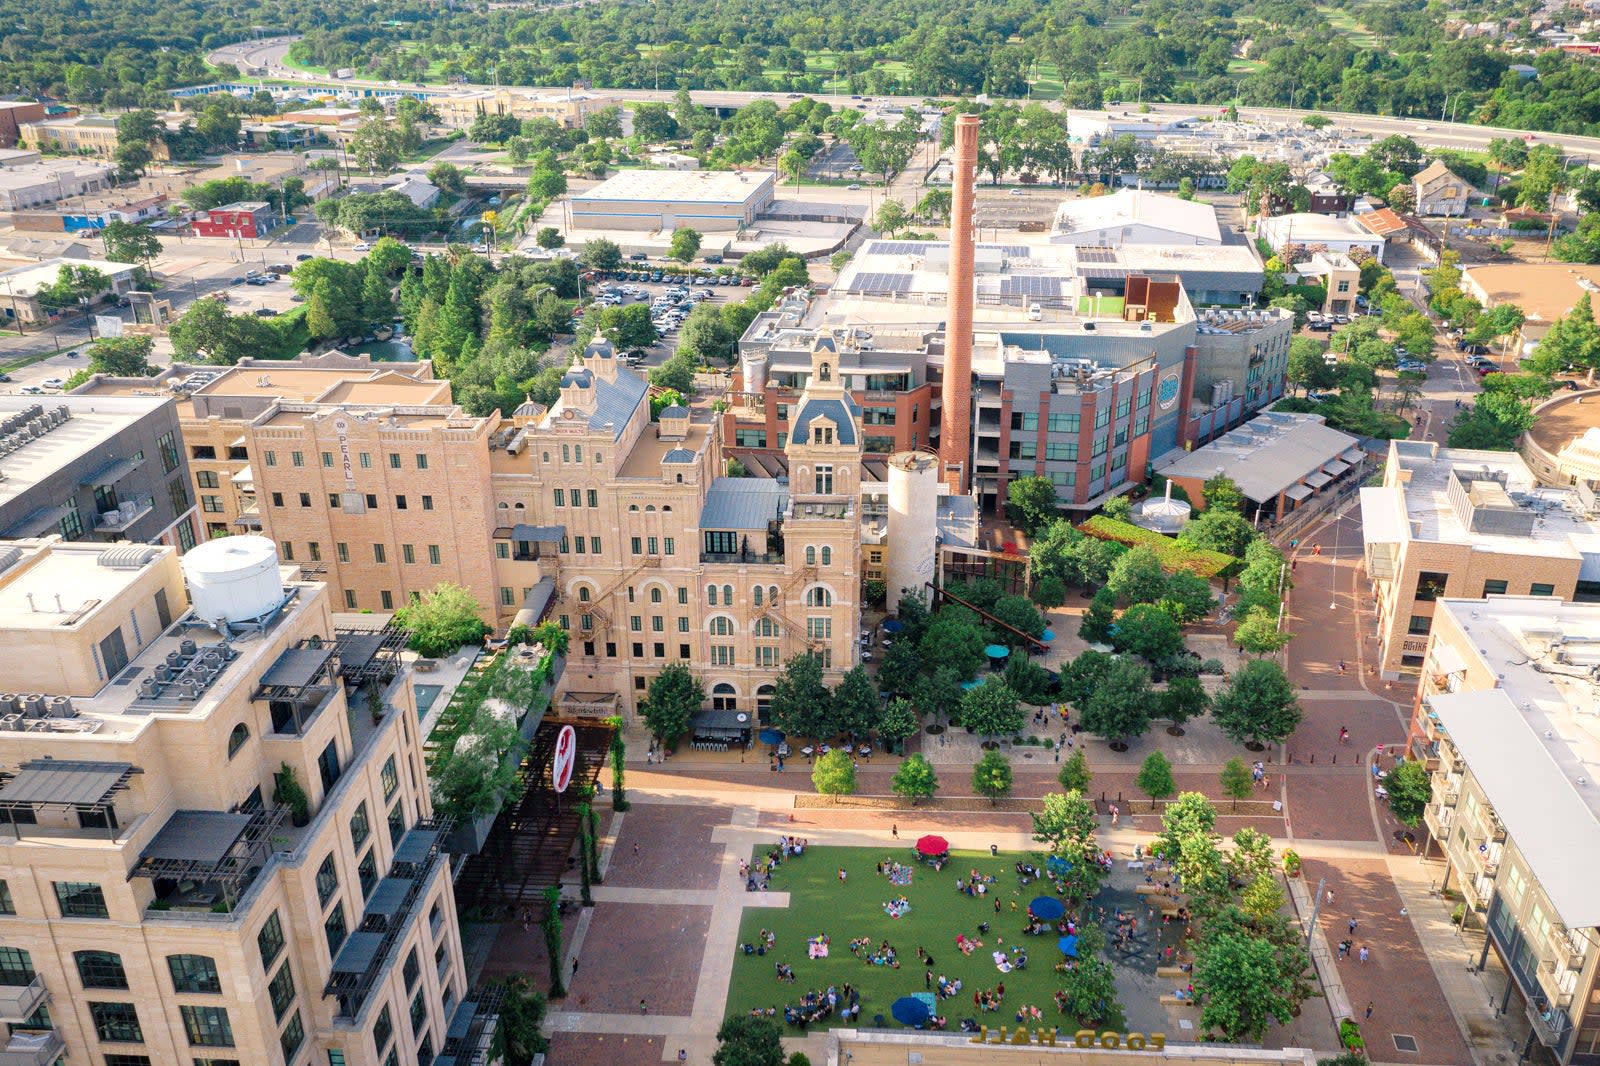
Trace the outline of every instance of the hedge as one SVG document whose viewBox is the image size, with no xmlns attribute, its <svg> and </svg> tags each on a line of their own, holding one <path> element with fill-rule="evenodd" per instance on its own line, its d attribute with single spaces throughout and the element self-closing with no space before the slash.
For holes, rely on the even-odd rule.
<svg viewBox="0 0 1600 1066">
<path fill-rule="evenodd" d="M 1130 523 L 1113 519 L 1103 515 L 1096 515 L 1077 527 L 1081 532 L 1097 539 L 1115 542 L 1131 547 L 1147 547 L 1154 551 L 1167 571 L 1186 570 L 1206 579 L 1215 577 L 1239 562 L 1233 557 L 1216 551 L 1184 548 L 1179 545 L 1175 539 Z"/>
</svg>

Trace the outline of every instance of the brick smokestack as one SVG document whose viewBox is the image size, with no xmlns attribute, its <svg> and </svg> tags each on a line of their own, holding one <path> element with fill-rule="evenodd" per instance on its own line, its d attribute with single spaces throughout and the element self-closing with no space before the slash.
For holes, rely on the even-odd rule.
<svg viewBox="0 0 1600 1066">
<path fill-rule="evenodd" d="M 979 117 L 965 113 L 956 117 L 952 197 L 952 225 L 942 398 L 941 430 L 939 454 L 944 477 L 952 492 L 965 494 L 971 487 L 971 376 L 975 290 L 974 274 L 975 240 L 973 215 L 979 139 Z"/>
</svg>

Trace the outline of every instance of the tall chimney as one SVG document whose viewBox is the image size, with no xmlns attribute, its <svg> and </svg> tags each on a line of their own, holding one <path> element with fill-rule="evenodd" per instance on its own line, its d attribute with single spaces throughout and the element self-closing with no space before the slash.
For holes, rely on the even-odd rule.
<svg viewBox="0 0 1600 1066">
<path fill-rule="evenodd" d="M 975 290 L 974 272 L 975 244 L 973 214 L 979 138 L 979 117 L 964 113 L 956 117 L 952 198 L 952 227 L 949 263 L 948 309 L 946 329 L 939 456 L 944 479 L 953 493 L 964 494 L 971 489 L 971 376 Z"/>
</svg>

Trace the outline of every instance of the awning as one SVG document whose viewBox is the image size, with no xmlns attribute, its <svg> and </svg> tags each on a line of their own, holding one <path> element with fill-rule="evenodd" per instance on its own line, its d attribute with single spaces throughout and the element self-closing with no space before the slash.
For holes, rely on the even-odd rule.
<svg viewBox="0 0 1600 1066">
<path fill-rule="evenodd" d="M 24 763 L 13 778 L 0 787 L 0 808 L 40 805 L 47 806 L 98 806 L 108 801 L 114 792 L 126 787 L 129 777 L 137 771 L 131 764 L 45 759 Z"/>
<path fill-rule="evenodd" d="M 1354 464 L 1360 463 L 1366 456 L 1366 453 L 1361 449 L 1356 447 L 1352 447 L 1341 453 L 1340 458 L 1345 461 Z"/>
<path fill-rule="evenodd" d="M 382 934 L 358 931 L 351 934 L 342 946 L 332 966 L 332 974 L 365 974 L 371 969 L 382 946 L 384 938 Z"/>
<path fill-rule="evenodd" d="M 24 538 L 34 536 L 56 527 L 68 515 L 76 512 L 76 505 L 72 501 L 56 505 L 40 507 L 31 512 L 18 522 L 4 531 L 0 536 L 6 538 Z"/>
<path fill-rule="evenodd" d="M 260 688 L 304 689 L 316 679 L 335 652 L 331 645 L 315 648 L 296 648 L 286 649 L 273 664 L 262 678 Z"/>
<path fill-rule="evenodd" d="M 1447 675 L 1464 671 L 1467 666 L 1462 654 L 1448 643 L 1435 641 L 1431 651 L 1431 656 L 1438 670 Z"/>
<path fill-rule="evenodd" d="M 517 620 L 537 624 L 542 621 L 555 595 L 555 583 L 553 578 L 547 576 L 542 578 L 529 591 L 519 612 Z"/>
<path fill-rule="evenodd" d="M 1311 488 L 1305 485 L 1295 485 L 1289 487 L 1284 493 L 1289 499 L 1297 501 L 1303 500 L 1312 495 L 1313 491 Z"/>
<path fill-rule="evenodd" d="M 205 864 L 221 863 L 253 819 L 249 814 L 199 810 L 179 810 L 172 815 L 146 848 L 140 859 L 183 861 Z"/>
<path fill-rule="evenodd" d="M 248 464 L 235 474 L 231 476 L 230 481 L 236 485 L 253 483 L 253 467 Z"/>
<path fill-rule="evenodd" d="M 1346 463 L 1338 460 L 1334 460 L 1324 465 L 1323 470 L 1326 474 L 1336 478 L 1351 469 L 1351 464 Z"/>
<path fill-rule="evenodd" d="M 557 543 L 567 535 L 565 525 L 539 526 L 520 523 L 512 527 L 510 540 L 524 542 Z"/>
<path fill-rule="evenodd" d="M 1307 475 L 1304 480 L 1309 485 L 1314 488 L 1322 488 L 1331 482 L 1333 479 L 1326 474 L 1319 471 Z"/>
<path fill-rule="evenodd" d="M 229 445 L 234 448 L 243 447 L 247 446 L 247 437 L 242 435 Z"/>
<path fill-rule="evenodd" d="M 690 718 L 690 731 L 701 732 L 724 731 L 736 734 L 753 727 L 754 723 L 749 712 L 711 709 L 698 711 Z"/>
<path fill-rule="evenodd" d="M 413 829 L 404 836 L 394 855 L 394 861 L 398 863 L 417 864 L 428 859 L 437 845 L 441 835 L 438 830 Z"/>
<path fill-rule="evenodd" d="M 365 913 L 392 916 L 401 912 L 405 905 L 406 896 L 414 883 L 408 879 L 400 878 L 384 878 L 379 883 L 367 903 Z"/>
<path fill-rule="evenodd" d="M 79 481 L 79 486 L 96 487 L 112 485 L 143 465 L 146 460 L 142 457 L 129 457 L 125 458 L 113 458 Z"/>
</svg>

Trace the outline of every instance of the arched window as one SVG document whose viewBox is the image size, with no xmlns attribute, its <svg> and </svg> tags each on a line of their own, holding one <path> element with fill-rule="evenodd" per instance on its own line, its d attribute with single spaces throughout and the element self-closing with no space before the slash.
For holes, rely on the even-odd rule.
<svg viewBox="0 0 1600 1066">
<path fill-rule="evenodd" d="M 831 378 L 830 363 L 824 362 L 820 364 L 818 377 L 820 382 L 828 382 Z"/>
<path fill-rule="evenodd" d="M 628 508 L 628 512 L 638 512 L 640 507 L 636 504 L 630 504 Z"/>
<path fill-rule="evenodd" d="M 656 511 L 656 507 L 653 505 L 646 505 L 645 510 L 648 513 L 652 513 Z"/>
<path fill-rule="evenodd" d="M 775 585 L 771 585 L 768 590 L 769 595 L 768 598 L 770 604 L 775 605 L 779 602 L 779 588 Z"/>
<path fill-rule="evenodd" d="M 732 606 L 734 601 L 732 585 L 724 585 L 722 588 L 723 604 L 726 606 Z"/>
<path fill-rule="evenodd" d="M 830 590 L 825 587 L 818 586 L 806 591 L 806 605 L 812 607 L 826 607 L 832 605 L 832 596 Z"/>
<path fill-rule="evenodd" d="M 120 955 L 102 950 L 89 950 L 74 952 L 74 959 L 84 988 L 115 989 L 129 989 L 129 985 Z"/>
<path fill-rule="evenodd" d="M 497 504 L 498 509 L 503 510 L 509 510 L 509 504 L 503 501 L 502 501 Z"/>
<path fill-rule="evenodd" d="M 821 564 L 824 566 L 830 566 L 832 561 L 832 554 L 830 546 L 823 546 L 821 550 Z"/>
<path fill-rule="evenodd" d="M 715 584 L 707 586 L 708 602 L 709 605 L 714 606 L 718 605 L 718 588 Z"/>
<path fill-rule="evenodd" d="M 204 994 L 218 994 L 222 991 L 217 967 L 212 957 L 202 955 L 180 954 L 167 957 L 174 988 L 179 993 Z"/>
<path fill-rule="evenodd" d="M 773 620 L 767 617 L 761 617 L 755 622 L 754 635 L 758 638 L 776 638 L 779 634 L 779 628 Z"/>
<path fill-rule="evenodd" d="M 521 511 L 525 510 L 525 504 L 519 501 L 512 506 L 515 511 Z"/>
<path fill-rule="evenodd" d="M 754 606 L 758 607 L 762 606 L 763 600 L 763 588 L 759 585 L 753 587 L 752 594 L 753 598 L 752 601 Z"/>
<path fill-rule="evenodd" d="M 660 604 L 662 601 L 662 590 L 658 587 L 652 587 L 650 590 L 650 602 L 653 604 Z"/>
<path fill-rule="evenodd" d="M 580 586 L 578 590 L 578 596 L 579 602 L 590 602 L 590 589 L 586 586 Z"/>
<path fill-rule="evenodd" d="M 805 550 L 805 561 L 807 566 L 815 566 L 817 561 L 815 546 L 807 546 Z"/>
<path fill-rule="evenodd" d="M 249 738 L 249 730 L 245 724 L 241 723 L 235 726 L 229 736 L 227 747 L 227 755 L 230 760 Z"/>
<path fill-rule="evenodd" d="M 756 695 L 758 714 L 766 712 L 769 709 L 772 698 L 775 693 L 775 686 L 768 684 L 764 684 L 756 690 Z"/>
<path fill-rule="evenodd" d="M 719 683 L 712 689 L 712 705 L 714 710 L 733 711 L 737 709 L 737 697 L 735 688 L 729 683 Z"/>
<path fill-rule="evenodd" d="M 712 635 L 724 637 L 734 635 L 734 624 L 731 618 L 721 615 L 713 617 L 710 621 L 710 631 Z"/>
<path fill-rule="evenodd" d="M 673 508 L 669 505 L 664 505 L 660 508 L 662 512 L 671 512 Z"/>
</svg>

